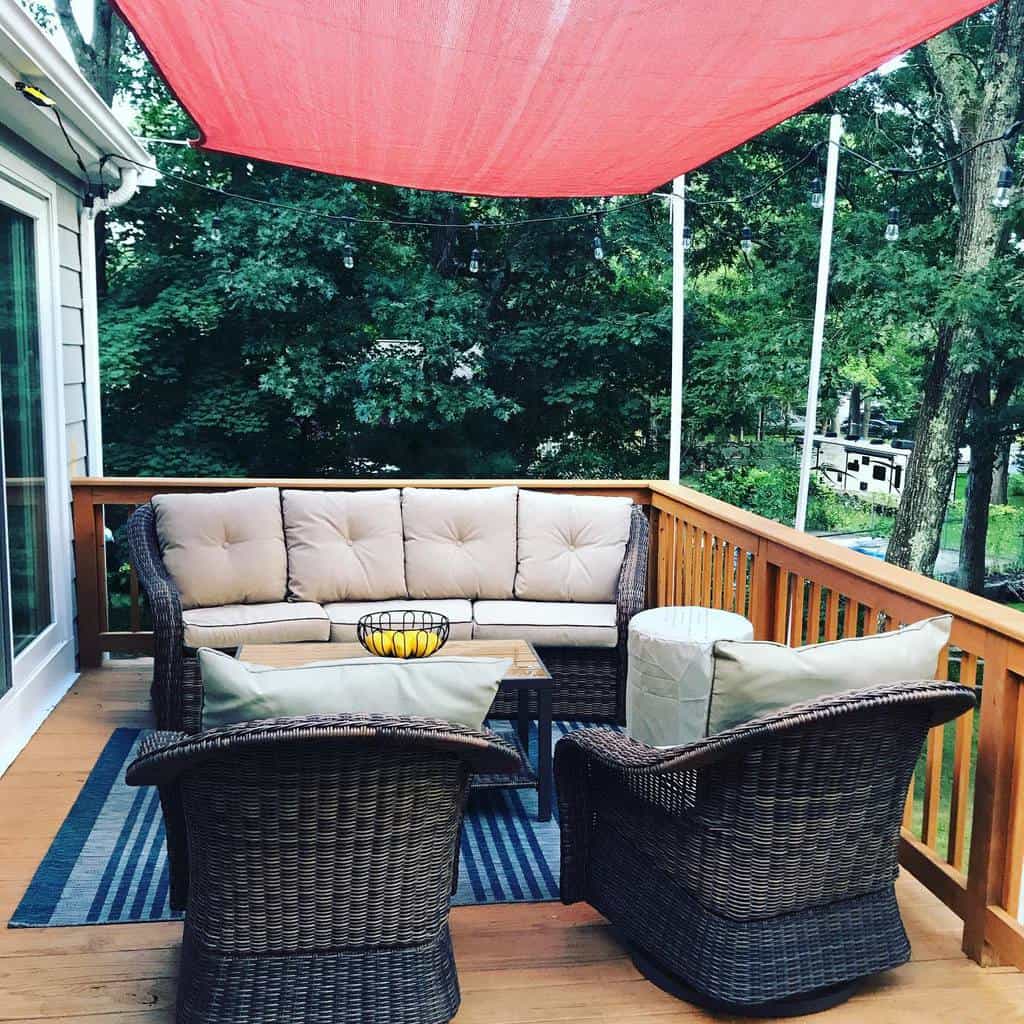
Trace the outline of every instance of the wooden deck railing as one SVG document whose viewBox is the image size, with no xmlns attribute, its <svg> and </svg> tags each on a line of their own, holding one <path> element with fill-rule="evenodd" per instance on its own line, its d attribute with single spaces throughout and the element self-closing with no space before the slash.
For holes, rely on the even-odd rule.
<svg viewBox="0 0 1024 1024">
<path fill-rule="evenodd" d="M 743 511 L 683 487 L 648 481 L 389 481 L 385 485 L 480 487 L 506 482 L 552 491 L 627 495 L 651 508 L 652 536 L 650 594 L 653 604 L 692 604 L 740 611 L 753 621 L 758 638 L 798 645 L 878 632 L 945 611 L 954 616 L 951 644 L 943 659 L 948 677 L 979 688 L 980 711 L 933 730 L 906 804 L 901 843 L 902 865 L 964 920 L 963 949 L 978 962 L 1024 965 L 1024 926 L 1021 922 L 1021 885 L 1024 856 L 1024 614 Z M 159 493 L 267 485 L 358 490 L 382 485 L 383 481 L 287 481 L 148 479 L 81 479 L 73 482 L 80 650 L 83 667 L 101 663 L 102 652 L 147 651 L 152 637 L 143 630 L 137 581 L 128 577 L 128 630 L 109 630 L 104 508 L 136 505 Z"/>
</svg>

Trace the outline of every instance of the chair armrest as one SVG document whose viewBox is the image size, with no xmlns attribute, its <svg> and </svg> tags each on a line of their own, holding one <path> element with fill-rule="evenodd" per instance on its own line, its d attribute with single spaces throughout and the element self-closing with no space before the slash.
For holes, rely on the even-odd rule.
<svg viewBox="0 0 1024 1024">
<path fill-rule="evenodd" d="M 455 755 L 467 761 L 472 771 L 482 773 L 508 773 L 519 770 L 521 763 L 517 749 L 489 730 L 473 730 L 440 720 L 376 715 L 331 715 L 267 719 L 227 726 L 193 735 L 166 732 L 155 734 L 127 769 L 126 780 L 129 785 L 167 785 L 183 772 L 221 755 L 278 744 L 302 742 L 373 743 L 398 747 L 417 746 Z"/>
<path fill-rule="evenodd" d="M 762 715 L 750 721 L 688 744 L 665 748 L 648 746 L 621 733 L 600 729 L 587 729 L 571 732 L 559 741 L 558 749 L 567 744 L 574 745 L 589 759 L 625 774 L 650 775 L 693 770 L 734 755 L 773 736 L 825 718 L 875 709 L 881 706 L 930 705 L 931 725 L 950 720 L 977 703 L 973 689 L 954 683 L 926 680 L 894 683 L 828 695 Z"/>
</svg>

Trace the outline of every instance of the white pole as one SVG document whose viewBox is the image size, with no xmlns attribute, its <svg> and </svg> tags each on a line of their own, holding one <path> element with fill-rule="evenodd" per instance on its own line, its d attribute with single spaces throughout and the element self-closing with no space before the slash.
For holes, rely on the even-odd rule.
<svg viewBox="0 0 1024 1024">
<path fill-rule="evenodd" d="M 843 128 L 842 116 L 833 114 L 830 121 L 829 138 L 818 269 L 816 298 L 802 451 L 795 528 L 801 531 L 805 530 L 813 450 L 813 438 L 816 426 L 822 350 L 826 315 L 837 179 L 839 149 Z"/>
<path fill-rule="evenodd" d="M 672 331 L 669 482 L 676 484 L 680 482 L 682 396 L 684 347 L 685 256 L 683 246 L 683 232 L 685 221 L 685 174 L 674 179 L 670 210 L 672 226 L 673 266 L 672 287 Z"/>
</svg>

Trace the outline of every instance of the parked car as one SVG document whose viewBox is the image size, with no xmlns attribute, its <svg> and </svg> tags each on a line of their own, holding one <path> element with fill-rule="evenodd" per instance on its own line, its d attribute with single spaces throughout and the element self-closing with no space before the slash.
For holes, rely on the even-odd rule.
<svg viewBox="0 0 1024 1024">
<path fill-rule="evenodd" d="M 873 417 L 865 424 L 854 424 L 857 429 L 852 432 L 861 433 L 863 437 L 868 434 L 878 437 L 895 437 L 899 427 L 899 421 L 890 420 L 880 417 Z M 849 435 L 851 431 L 851 422 L 849 418 L 842 423 L 843 432 Z"/>
</svg>

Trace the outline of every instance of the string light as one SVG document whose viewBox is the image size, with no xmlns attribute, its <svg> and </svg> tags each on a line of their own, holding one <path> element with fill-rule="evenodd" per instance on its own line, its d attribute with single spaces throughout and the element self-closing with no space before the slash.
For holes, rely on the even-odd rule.
<svg viewBox="0 0 1024 1024">
<path fill-rule="evenodd" d="M 900 211 L 897 206 L 893 206 L 889 210 L 887 223 L 884 235 L 885 240 L 889 242 L 895 242 L 899 240 L 900 234 Z"/>
<path fill-rule="evenodd" d="M 822 181 L 820 177 L 816 177 L 811 181 L 810 188 L 810 204 L 813 209 L 824 209 L 824 191 Z"/>
<path fill-rule="evenodd" d="M 745 254 L 749 254 L 753 248 L 753 235 L 752 228 L 748 225 L 744 225 L 741 230 L 740 239 L 740 248 Z"/>
<path fill-rule="evenodd" d="M 470 274 L 476 274 L 479 272 L 482 258 L 482 254 L 479 245 L 479 227 L 480 225 L 478 221 L 474 221 L 472 225 L 474 233 L 474 247 L 471 253 L 468 267 Z"/>
<path fill-rule="evenodd" d="M 684 251 L 688 251 L 692 248 L 693 238 L 693 231 L 692 226 L 687 224 L 683 226 L 682 235 L 682 247 Z"/>
<path fill-rule="evenodd" d="M 1014 183 L 1014 176 L 1012 168 L 1008 164 L 1003 166 L 999 173 L 993 198 L 992 205 L 998 209 L 1006 209 L 1010 204 Z"/>
<path fill-rule="evenodd" d="M 600 230 L 600 215 L 595 215 L 595 232 L 592 241 L 593 255 L 595 260 L 603 260 L 604 256 L 604 248 Z"/>
</svg>

